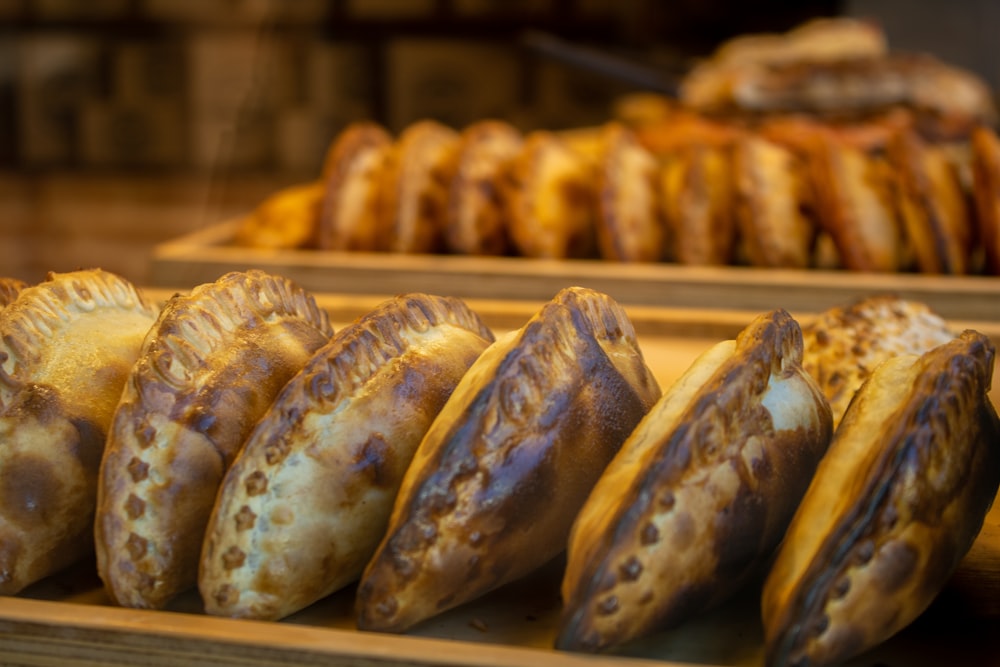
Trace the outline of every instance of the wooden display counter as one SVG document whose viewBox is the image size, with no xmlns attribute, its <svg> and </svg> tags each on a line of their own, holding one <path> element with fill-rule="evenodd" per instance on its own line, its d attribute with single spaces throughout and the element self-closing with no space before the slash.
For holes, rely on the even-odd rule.
<svg viewBox="0 0 1000 667">
<path fill-rule="evenodd" d="M 780 307 L 797 312 L 814 312 L 874 293 L 891 293 L 922 301 L 947 319 L 1000 321 L 1000 278 L 976 276 L 961 277 L 906 274 L 863 274 L 838 271 L 767 270 L 731 267 L 697 267 L 672 264 L 622 264 L 597 260 L 556 261 L 520 258 L 325 252 L 312 250 L 267 250 L 238 247 L 232 244 L 239 220 L 214 225 L 155 247 L 151 261 L 151 284 L 155 286 L 188 286 L 213 281 L 227 271 L 256 267 L 290 278 L 311 291 L 347 294 L 394 294 L 411 291 L 485 299 L 549 300 L 561 287 L 580 285 L 607 293 L 623 304 L 708 309 L 736 309 L 759 311 Z"/>
</svg>

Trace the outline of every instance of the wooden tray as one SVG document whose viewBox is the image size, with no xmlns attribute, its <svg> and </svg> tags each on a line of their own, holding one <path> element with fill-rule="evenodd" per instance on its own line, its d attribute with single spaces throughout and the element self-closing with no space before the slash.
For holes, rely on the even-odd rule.
<svg viewBox="0 0 1000 667">
<path fill-rule="evenodd" d="M 760 666 L 763 659 L 757 588 L 752 586 L 734 600 L 675 629 L 644 639 L 613 655 L 593 656 L 560 652 L 551 649 L 559 609 L 558 586 L 562 563 L 557 561 L 532 576 L 432 620 L 403 636 L 357 632 L 351 621 L 352 588 L 345 589 L 278 623 L 213 618 L 202 613 L 198 595 L 192 592 L 175 601 L 168 610 L 156 612 L 113 608 L 100 586 L 93 563 L 85 563 L 42 582 L 16 597 L 0 598 L 0 665 L 76 665 L 88 667 L 111 664 L 180 665 L 210 663 L 220 665 L 346 665 L 367 667 L 441 665 L 456 667 L 595 667 Z M 1000 625 L 1000 506 L 995 506 L 974 546 L 940 597 L 917 621 L 883 645 L 847 664 L 854 665 L 996 665 L 996 638 Z M 629 308 L 645 357 L 664 387 L 672 381 L 709 345 L 734 335 L 749 321 L 753 311 L 638 306 Z M 541 306 L 539 301 L 468 300 L 497 332 L 519 326 Z M 319 294 L 319 303 L 329 310 L 338 327 L 376 306 L 381 296 Z M 1000 323 L 980 328 L 996 340 L 1000 335 Z M 172 290 L 149 290 L 153 298 L 165 298 Z"/>
<path fill-rule="evenodd" d="M 609 294 L 622 303 L 687 308 L 766 310 L 780 306 L 790 311 L 816 311 L 873 293 L 893 293 L 925 302 L 942 316 L 954 319 L 1000 321 L 1000 277 L 947 277 L 907 274 L 865 274 L 845 272 L 777 270 L 729 267 L 693 267 L 670 264 L 622 264 L 603 261 L 554 261 L 517 258 L 322 252 L 309 250 L 264 250 L 236 247 L 232 243 L 239 221 L 234 220 L 206 228 L 153 248 L 150 283 L 155 286 L 190 286 L 214 280 L 227 271 L 257 267 L 289 277 L 308 289 L 320 292 L 384 294 L 418 291 L 471 298 L 548 300 L 561 288 L 571 285 L 587 286 Z"/>
</svg>

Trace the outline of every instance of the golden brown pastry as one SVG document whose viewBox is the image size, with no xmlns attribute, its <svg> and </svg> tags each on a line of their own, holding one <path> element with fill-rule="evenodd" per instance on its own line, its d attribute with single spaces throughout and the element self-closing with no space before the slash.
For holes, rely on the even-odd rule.
<svg viewBox="0 0 1000 667">
<path fill-rule="evenodd" d="M 538 130 L 527 134 L 521 150 L 509 167 L 504 194 L 508 204 L 511 237 L 518 254 L 533 258 L 560 259 L 592 257 L 596 249 L 595 228 L 596 205 L 594 164 L 584 154 L 570 148 L 556 133 Z"/>
<path fill-rule="evenodd" d="M 392 138 L 387 130 L 380 125 L 370 121 L 358 121 L 350 124 L 339 133 L 327 152 L 321 180 L 323 189 L 316 225 L 316 244 L 319 249 L 339 251 L 374 251 L 378 248 L 377 237 L 377 205 L 380 179 L 384 163 L 392 144 Z"/>
<path fill-rule="evenodd" d="M 970 137 L 972 174 L 975 214 L 978 228 L 979 242 L 984 250 L 986 271 L 993 275 L 1000 274 L 1000 143 L 994 130 L 987 126 L 981 126 L 974 129 Z"/>
<path fill-rule="evenodd" d="M 406 127 L 393 144 L 381 170 L 379 188 L 377 249 L 398 253 L 427 253 L 442 251 L 444 227 L 448 203 L 448 188 L 454 171 L 459 135 L 452 129 L 433 120 L 420 120 Z"/>
<path fill-rule="evenodd" d="M 729 98 L 722 101 L 738 109 L 757 112 L 768 112 L 794 110 L 817 112 L 851 112 L 862 114 L 901 104 L 928 114 L 946 117 L 953 116 L 991 122 L 996 115 L 989 89 L 981 79 L 972 72 L 948 65 L 927 54 L 895 54 L 881 59 L 856 60 L 828 63 L 791 63 L 775 66 L 742 68 L 732 73 L 728 88 Z"/>
<path fill-rule="evenodd" d="M 784 33 L 755 33 L 740 35 L 721 44 L 709 58 L 694 68 L 681 83 L 680 98 L 685 104 L 695 109 L 721 109 L 735 106 L 741 108 L 756 101 L 755 109 L 763 104 L 765 100 L 743 99 L 749 95 L 743 90 L 775 69 L 810 64 L 815 67 L 844 62 L 870 62 L 888 56 L 888 45 L 884 32 L 876 24 L 847 17 L 812 19 Z M 771 100 L 768 108 L 775 105 Z"/>
<path fill-rule="evenodd" d="M 886 36 L 880 27 L 874 23 L 849 17 L 823 17 L 809 20 L 783 33 L 752 33 L 735 36 L 722 43 L 712 55 L 713 60 L 722 63 L 752 63 L 777 64 L 785 62 L 829 62 L 882 57 L 888 54 L 888 44 Z"/>
<path fill-rule="evenodd" d="M 12 303 L 21 291 L 29 285 L 22 280 L 10 277 L 0 277 L 0 310 Z"/>
<path fill-rule="evenodd" d="M 733 262 L 737 242 L 734 212 L 734 190 L 731 152 L 729 148 L 701 145 L 692 145 L 666 158 L 661 175 L 661 199 L 672 246 L 671 259 L 686 265 L 726 265 Z"/>
<path fill-rule="evenodd" d="M 23 289 L 14 303 L 0 310 L 0 594 L 12 594 L 92 553 L 98 467 L 115 406 L 145 336 L 156 319 L 156 311 L 128 281 L 108 272 L 95 269 L 51 274 L 41 283 Z"/>
<path fill-rule="evenodd" d="M 521 132 L 508 123 L 497 120 L 484 120 L 472 124 L 462 130 L 454 174 L 448 188 L 448 204 L 444 231 L 447 249 L 456 253 L 470 255 L 506 255 L 510 248 L 506 207 L 501 184 L 503 171 L 517 154 L 522 144 Z"/>
<path fill-rule="evenodd" d="M 255 429 L 224 479 L 205 537 L 198 583 L 208 614 L 274 620 L 289 615 L 357 579 L 383 536 L 399 484 L 423 435 L 463 375 L 494 338 L 481 320 L 461 300 L 413 293 L 391 299 L 336 334 L 284 388 Z"/>
<path fill-rule="evenodd" d="M 801 367 L 802 343 L 800 327 L 787 312 L 779 310 L 757 317 L 733 340 L 719 343 L 701 355 L 640 422 L 596 484 L 572 527 L 562 588 L 564 607 L 555 646 L 567 650 L 603 651 L 680 622 L 727 599 L 751 577 L 763 572 L 829 443 L 832 427 L 829 407 L 814 381 Z"/>
<path fill-rule="evenodd" d="M 199 554 L 205 529 L 222 476 L 256 422 L 285 384 L 333 334 L 326 313 L 317 306 L 312 296 L 288 280 L 257 270 L 230 273 L 169 300 L 146 339 L 117 406 L 100 470 L 97 519 L 95 528 L 98 572 L 113 603 L 135 608 L 162 608 L 176 596 L 196 583 Z"/>
<path fill-rule="evenodd" d="M 877 645 L 913 621 L 937 595 L 975 539 L 1000 483 L 1000 421 L 988 396 L 994 365 L 994 349 L 987 336 L 970 330 L 921 356 L 905 355 L 892 358 L 875 369 L 850 406 L 793 519 L 763 588 L 762 606 L 767 666 L 839 664 Z"/>
<path fill-rule="evenodd" d="M 734 209 L 743 253 L 750 264 L 760 267 L 805 269 L 812 265 L 812 255 L 818 228 L 813 218 L 813 198 L 805 164 L 794 152 L 759 136 L 749 136 L 736 143 L 733 150 Z"/>
<path fill-rule="evenodd" d="M 250 215 L 245 218 L 237 228 L 233 243 L 238 246 L 273 249 L 291 249 L 309 246 L 313 241 L 324 187 L 320 181 L 288 186 L 271 195 L 258 205 Z"/>
<path fill-rule="evenodd" d="M 639 141 L 656 156 L 662 158 L 695 146 L 707 146 L 715 148 L 727 148 L 748 131 L 739 123 L 711 117 L 689 110 L 677 109 L 659 121 L 636 127 L 634 131 Z"/>
<path fill-rule="evenodd" d="M 819 137 L 815 143 L 811 158 L 811 174 L 815 188 L 818 222 L 832 237 L 844 267 L 850 270 L 868 272 L 895 272 L 902 266 L 904 253 L 902 235 L 893 196 L 893 185 L 891 171 L 884 157 L 827 137 Z"/>
<path fill-rule="evenodd" d="M 970 272 L 973 241 L 972 222 L 961 183 L 953 162 L 944 148 L 930 145 L 912 131 L 898 132 L 889 145 L 889 158 L 896 177 L 896 194 L 906 240 L 914 256 L 916 268 L 921 272 L 932 274 L 965 274 Z"/>
<path fill-rule="evenodd" d="M 794 111 L 865 114 L 898 105 L 904 105 L 936 117 L 961 117 L 993 121 L 996 113 L 989 85 L 974 73 L 945 63 L 928 54 L 891 52 L 885 34 L 876 24 L 847 17 L 812 19 L 782 34 L 746 34 L 726 41 L 706 60 L 691 70 L 681 83 L 679 98 L 688 107 L 703 111 L 737 111 L 759 113 Z"/>
<path fill-rule="evenodd" d="M 755 129 L 761 137 L 779 144 L 805 157 L 815 148 L 817 141 L 833 141 L 869 152 L 886 150 L 890 142 L 897 133 L 916 130 L 917 120 L 912 111 L 896 107 L 861 119 L 847 119 L 839 122 L 809 114 L 782 114 L 770 115 L 762 119 Z"/>
<path fill-rule="evenodd" d="M 520 329 L 500 337 L 468 370 L 423 439 L 405 476 L 385 536 L 362 576 L 357 598 L 357 624 L 362 630 L 403 631 L 447 609 L 463 604 L 538 568 L 564 550 L 571 521 L 599 475 L 635 425 L 659 396 L 659 389 L 638 348 L 633 328 L 622 308 L 606 296 L 583 288 L 565 288 Z"/>
<path fill-rule="evenodd" d="M 834 427 L 838 426 L 854 394 L 880 363 L 892 357 L 904 354 L 921 354 L 954 338 L 955 334 L 944 320 L 923 303 L 892 295 L 877 295 L 864 298 L 845 306 L 838 306 L 825 310 L 803 325 L 804 351 L 803 366 L 817 381 L 832 408 Z"/>
<path fill-rule="evenodd" d="M 634 132 L 622 124 L 613 122 L 605 125 L 602 132 L 603 148 L 597 168 L 597 208 L 596 237 L 601 257 L 608 260 L 626 262 L 656 262 L 666 257 L 666 232 L 662 206 L 660 200 L 659 165 L 656 159 L 636 138 Z"/>
</svg>

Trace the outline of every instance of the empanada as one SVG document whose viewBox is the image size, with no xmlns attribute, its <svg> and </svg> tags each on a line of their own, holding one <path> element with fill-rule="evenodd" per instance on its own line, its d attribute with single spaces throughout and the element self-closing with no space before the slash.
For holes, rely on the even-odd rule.
<svg viewBox="0 0 1000 667">
<path fill-rule="evenodd" d="M 896 356 L 877 367 L 852 402 L 791 523 L 763 588 L 762 607 L 767 666 L 839 664 L 877 645 L 913 621 L 933 601 L 972 544 L 1000 485 L 1000 421 L 988 396 L 994 367 L 994 347 L 985 335 L 970 330 L 922 355 Z"/>
<path fill-rule="evenodd" d="M 756 267 L 805 269 L 811 265 L 817 229 L 813 216 L 814 203 L 804 162 L 792 151 L 759 136 L 748 136 L 735 144 L 733 152 L 734 211 L 743 253 L 750 264 Z"/>
<path fill-rule="evenodd" d="M 975 214 L 979 240 L 984 252 L 985 268 L 990 275 L 1000 275 L 1000 142 L 995 131 L 990 126 L 981 126 L 973 130 L 970 139 L 972 174 Z"/>
<path fill-rule="evenodd" d="M 825 310 L 803 325 L 804 350 L 803 366 L 816 380 L 831 406 L 835 428 L 837 427 L 856 391 L 880 363 L 894 356 L 905 354 L 921 354 L 954 338 L 955 334 L 944 319 L 935 313 L 924 303 L 891 295 L 877 295 L 863 298 L 846 306 L 836 306 Z"/>
<path fill-rule="evenodd" d="M 603 145 L 597 168 L 597 204 L 596 235 L 600 256 L 605 259 L 624 262 L 656 262 L 666 257 L 666 225 L 660 200 L 659 163 L 649 151 L 639 143 L 631 129 L 615 122 L 606 124 L 602 131 Z"/>
<path fill-rule="evenodd" d="M 634 330 L 623 309 L 606 295 L 582 288 L 565 288 L 520 329 L 499 337 L 468 370 L 421 442 L 403 481 L 384 537 L 357 587 L 357 624 L 362 630 L 403 631 L 447 609 L 463 604 L 538 568 L 564 550 L 570 524 L 596 479 L 635 425 L 660 395 L 658 386 L 637 345 Z"/>
<path fill-rule="evenodd" d="M 766 566 L 828 445 L 832 427 L 829 406 L 813 380 L 801 367 L 802 339 L 799 326 L 786 311 L 779 310 L 757 317 L 733 340 L 717 344 L 701 355 L 640 422 L 594 487 L 572 527 L 562 588 L 564 607 L 556 642 L 561 650 L 605 651 L 661 628 L 670 627 L 725 600 Z"/>
<path fill-rule="evenodd" d="M 383 535 L 398 487 L 420 440 L 464 373 L 493 340 L 493 334 L 461 300 L 413 293 L 390 299 L 334 336 L 283 389 L 251 435 L 224 480 L 205 536 L 198 584 L 207 610 L 211 614 L 272 620 L 287 616 L 357 579 Z"/>
<path fill-rule="evenodd" d="M 666 158 L 662 167 L 661 198 L 673 248 L 669 255 L 682 265 L 727 265 L 733 262 L 737 239 L 734 211 L 734 194 L 731 149 L 727 147 L 692 145 Z"/>
<path fill-rule="evenodd" d="M 146 339 L 117 406 L 100 471 L 97 520 L 95 528 L 98 572 L 113 603 L 136 608 L 162 608 L 179 593 L 196 584 L 199 553 L 205 528 L 223 475 L 252 428 L 281 388 L 332 335 L 327 313 L 318 307 L 312 296 L 288 280 L 257 270 L 230 273 L 169 300 Z"/>
<path fill-rule="evenodd" d="M 321 177 L 322 191 L 316 226 L 316 246 L 323 250 L 372 252 L 378 249 L 376 216 L 381 174 L 386 157 L 392 145 L 392 138 L 387 130 L 380 125 L 370 121 L 357 121 L 349 125 L 339 133 L 327 152 Z"/>
<path fill-rule="evenodd" d="M 377 210 L 377 249 L 395 253 L 422 253 L 437 252 L 443 249 L 443 232 L 448 202 L 448 187 L 454 171 L 459 135 L 454 129 L 432 120 L 420 120 L 406 127 L 393 144 L 381 169 Z"/>
<path fill-rule="evenodd" d="M 844 267 L 848 270 L 870 272 L 896 272 L 902 266 L 904 253 L 901 230 L 892 191 L 892 173 L 884 157 L 836 140 L 830 136 L 817 138 L 810 156 L 810 169 L 815 189 L 818 221 L 833 239 Z"/>
<path fill-rule="evenodd" d="M 518 130 L 506 122 L 497 120 L 485 120 L 471 124 L 462 131 L 454 173 L 448 187 L 448 201 L 444 232 L 447 249 L 452 252 L 468 255 L 506 255 L 510 249 L 508 214 L 502 186 L 503 172 L 521 148 L 522 136 Z"/>
<path fill-rule="evenodd" d="M 889 145 L 889 157 L 896 176 L 896 195 L 906 240 L 914 256 L 916 270 L 930 274 L 965 274 L 970 272 L 973 237 L 972 222 L 956 168 L 944 148 L 928 144 L 913 131 L 898 132 Z"/>
<path fill-rule="evenodd" d="M 98 469 L 115 406 L 147 332 L 156 320 L 156 311 L 129 281 L 111 273 L 96 269 L 50 274 L 45 281 L 23 289 L 17 299 L 0 311 L 0 594 L 12 594 L 92 553 Z"/>
<path fill-rule="evenodd" d="M 595 197 L 595 166 L 590 158 L 571 148 L 556 133 L 537 129 L 525 137 L 521 150 L 512 162 L 504 183 L 509 215 L 509 231 L 517 253 L 529 258 L 564 259 L 592 257 L 596 250 L 595 225 L 596 208 Z"/>
</svg>

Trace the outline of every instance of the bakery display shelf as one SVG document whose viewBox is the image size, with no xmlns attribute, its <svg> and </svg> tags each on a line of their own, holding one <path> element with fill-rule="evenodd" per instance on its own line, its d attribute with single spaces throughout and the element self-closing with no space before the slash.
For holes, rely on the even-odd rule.
<svg viewBox="0 0 1000 667">
<path fill-rule="evenodd" d="M 694 267 L 668 263 L 646 264 L 624 264 L 598 260 L 541 260 L 524 258 L 337 252 L 310 250 L 278 250 L 238 247 L 232 243 L 240 221 L 234 220 L 209 226 L 153 248 L 150 281 L 153 286 L 189 286 L 214 280 L 227 271 L 257 267 L 289 277 L 308 289 L 324 292 L 394 294 L 412 290 L 465 297 L 546 300 L 568 285 L 586 286 L 607 293 L 622 303 L 675 307 L 764 310 L 779 306 L 792 311 L 815 311 L 873 293 L 891 293 L 923 301 L 947 318 L 1000 321 L 1000 278 L 984 276 L 937 276 L 914 274 L 865 274 L 840 271 L 759 269 L 744 267 Z"/>
<path fill-rule="evenodd" d="M 100 584 L 93 562 L 85 562 L 37 584 L 15 597 L 0 597 L 0 664 L 38 666 L 136 664 L 157 666 L 199 664 L 267 666 L 298 665 L 500 667 L 595 667 L 762 666 L 763 646 L 756 584 L 714 611 L 696 616 L 682 625 L 636 642 L 617 652 L 598 656 L 556 651 L 552 647 L 559 610 L 559 581 L 562 563 L 557 560 L 531 576 L 439 616 L 400 636 L 363 632 L 354 628 L 352 613 L 353 588 L 348 587 L 282 621 L 266 622 L 212 617 L 203 613 L 197 592 L 190 591 L 161 612 L 112 607 Z M 876 665 L 996 665 L 996 638 L 1000 625 L 1000 505 L 995 505 L 980 535 L 953 578 L 928 610 L 900 634 L 847 664 L 858 667 Z M 648 363 L 665 387 L 708 346 L 741 330 L 755 309 L 626 306 Z M 470 305 L 497 331 L 518 327 L 541 306 L 541 300 L 468 299 Z M 385 297 L 374 294 L 316 294 L 338 327 L 367 311 Z M 995 339 L 1000 335 L 1000 319 L 976 325 Z M 148 288 L 151 297 L 163 300 L 178 289 L 166 286 Z"/>
</svg>

